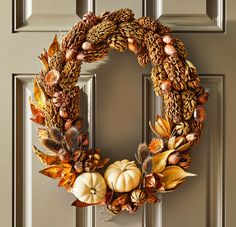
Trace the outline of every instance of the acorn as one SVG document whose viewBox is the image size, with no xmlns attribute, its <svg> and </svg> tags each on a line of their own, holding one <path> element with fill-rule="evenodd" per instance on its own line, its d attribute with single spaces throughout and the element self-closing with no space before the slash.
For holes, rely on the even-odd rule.
<svg viewBox="0 0 236 227">
<path fill-rule="evenodd" d="M 209 93 L 206 92 L 204 93 L 198 97 L 198 101 L 200 104 L 204 104 L 208 101 Z"/>
<path fill-rule="evenodd" d="M 176 165 L 180 160 L 181 159 L 178 152 L 174 152 L 176 153 L 172 153 L 168 158 L 168 163 L 171 165 Z"/>
<path fill-rule="evenodd" d="M 64 128 L 66 131 L 69 130 L 72 126 L 73 121 L 71 119 L 67 119 L 67 121 L 65 123 Z"/>
<path fill-rule="evenodd" d="M 59 111 L 59 115 L 63 118 L 67 118 L 68 117 L 68 113 L 66 109 L 67 108 L 61 107 Z"/>
<path fill-rule="evenodd" d="M 77 54 L 78 54 L 77 51 L 73 50 L 74 49 L 70 49 L 66 51 L 66 60 L 71 60 L 75 59 Z"/>
<path fill-rule="evenodd" d="M 164 48 L 166 54 L 171 56 L 177 53 L 176 49 L 173 45 L 169 44 L 167 44 Z"/>
<path fill-rule="evenodd" d="M 87 50 L 93 49 L 91 48 L 93 47 L 92 43 L 91 43 L 87 41 L 82 44 L 82 49 L 86 51 Z"/>
<path fill-rule="evenodd" d="M 82 173 L 83 171 L 83 162 L 79 161 L 77 161 L 76 163 L 75 161 L 74 168 L 77 173 Z"/>
<path fill-rule="evenodd" d="M 172 37 L 169 35 L 165 35 L 165 37 L 164 35 L 162 39 L 164 43 L 169 44 L 172 42 Z"/>
<path fill-rule="evenodd" d="M 84 60 L 85 55 L 83 53 L 79 53 L 76 57 L 77 60 L 80 61 Z"/>
<path fill-rule="evenodd" d="M 164 94 L 170 91 L 172 87 L 172 85 L 170 81 L 168 80 L 166 80 L 162 82 L 161 87 L 162 91 Z"/>
</svg>

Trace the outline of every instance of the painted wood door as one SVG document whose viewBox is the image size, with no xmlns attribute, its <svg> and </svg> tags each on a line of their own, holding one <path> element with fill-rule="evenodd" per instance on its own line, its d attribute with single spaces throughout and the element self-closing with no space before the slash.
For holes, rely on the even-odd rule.
<svg viewBox="0 0 236 227">
<path fill-rule="evenodd" d="M 134 226 L 141 227 L 236 227 L 236 200 L 235 196 L 236 186 L 235 167 L 236 154 L 234 150 L 236 119 L 236 109 L 235 105 L 236 95 L 235 89 L 236 79 L 235 75 L 236 2 L 232 0 L 177 0 L 69 0 L 65 1 L 61 0 L 1 0 L 0 15 L 0 45 L 1 49 L 0 62 L 1 75 L 0 80 L 1 107 L 0 116 L 0 142 L 1 146 L 0 157 L 1 188 L 0 192 L 0 227 L 7 227 L 104 227 Z M 32 78 L 40 70 L 41 66 L 37 58 L 44 47 L 48 47 L 55 33 L 60 37 L 78 20 L 84 12 L 93 11 L 100 13 L 105 10 L 114 10 L 123 7 L 132 8 L 137 18 L 143 15 L 159 18 L 162 23 L 171 26 L 176 36 L 183 40 L 189 52 L 189 57 L 197 67 L 201 76 L 203 85 L 209 90 L 210 100 L 207 106 L 208 117 L 201 145 L 193 153 L 192 172 L 199 175 L 195 178 L 189 179 L 186 184 L 175 192 L 163 195 L 159 204 L 145 207 L 132 215 L 122 214 L 117 217 L 111 217 L 101 208 L 76 209 L 70 205 L 74 198 L 57 187 L 55 182 L 38 174 L 41 165 L 31 153 L 31 142 L 37 144 L 34 125 L 29 121 L 30 114 L 27 99 L 32 93 Z M 149 77 L 150 68 L 140 69 L 134 56 L 130 53 L 121 54 L 112 52 L 106 60 L 97 63 L 83 66 L 80 84 L 83 90 L 83 116 L 89 121 L 90 142 L 103 150 L 104 155 L 109 155 L 113 160 L 125 158 L 133 159 L 138 143 L 150 137 L 147 121 L 153 118 L 160 108 L 158 99 L 154 97 Z"/>
</svg>

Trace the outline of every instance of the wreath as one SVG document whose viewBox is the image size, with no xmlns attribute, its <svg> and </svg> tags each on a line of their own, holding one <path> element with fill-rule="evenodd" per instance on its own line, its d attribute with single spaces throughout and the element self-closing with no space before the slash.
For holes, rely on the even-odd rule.
<svg viewBox="0 0 236 227">
<path fill-rule="evenodd" d="M 205 109 L 203 105 L 207 102 L 208 94 L 200 84 L 200 80 L 196 68 L 187 58 L 187 52 L 181 40 L 171 36 L 169 27 L 161 25 L 159 21 L 149 17 L 143 17 L 135 19 L 131 9 L 121 9 L 114 12 L 105 12 L 98 16 L 91 12 L 84 15 L 82 20 L 75 24 L 60 42 L 55 37 L 48 50 L 44 50 L 39 57 L 43 64 L 43 68 L 34 80 L 34 99 L 30 99 L 30 105 L 33 117 L 31 120 L 42 126 L 37 128 L 39 141 L 45 150 L 41 151 L 33 145 L 33 151 L 37 156 L 47 167 L 39 172 L 44 175 L 59 180 L 58 186 L 63 187 L 69 192 L 73 193 L 77 198 L 72 205 L 80 207 L 85 207 L 91 205 L 105 205 L 110 212 L 117 214 L 122 211 L 134 212 L 146 202 L 155 203 L 159 201 L 158 194 L 174 190 L 185 181 L 186 177 L 196 175 L 185 171 L 189 168 L 191 160 L 190 148 L 199 143 L 201 133 L 206 115 Z M 77 85 L 80 74 L 80 70 L 83 62 L 95 62 L 107 56 L 111 48 L 121 52 L 129 50 L 136 54 L 139 65 L 144 66 L 150 62 L 152 66 L 151 75 L 155 94 L 162 97 L 163 103 L 162 116 L 156 116 L 155 122 L 150 122 L 150 128 L 154 134 L 152 140 L 147 143 L 140 144 L 135 155 L 136 161 L 131 161 L 125 159 L 116 161 L 108 166 L 105 171 L 99 170 L 109 163 L 109 158 L 102 158 L 99 149 L 94 150 L 90 148 L 87 134 L 83 131 L 83 120 L 80 115 L 80 89 Z"/>
</svg>

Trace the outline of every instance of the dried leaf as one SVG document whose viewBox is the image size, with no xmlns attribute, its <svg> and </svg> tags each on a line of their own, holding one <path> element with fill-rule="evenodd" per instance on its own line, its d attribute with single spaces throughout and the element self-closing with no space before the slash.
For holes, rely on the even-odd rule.
<svg viewBox="0 0 236 227">
<path fill-rule="evenodd" d="M 165 119 L 161 117 L 158 115 L 157 115 L 155 123 L 155 126 L 152 125 L 150 121 L 149 124 L 151 129 L 154 133 L 162 138 L 169 138 L 171 134 L 171 127 L 170 123 L 168 119 Z"/>
<path fill-rule="evenodd" d="M 29 100 L 30 104 L 30 108 L 32 113 L 34 117 L 35 118 L 30 118 L 32 121 L 38 124 L 44 125 L 45 119 L 45 115 L 44 113 L 39 106 L 34 103 L 33 102 L 30 96 Z"/>
<path fill-rule="evenodd" d="M 152 157 L 153 165 L 152 171 L 155 173 L 160 173 L 165 169 L 169 155 L 175 151 L 173 148 L 172 150 L 168 150 L 161 153 L 159 153 L 157 154 Z"/>
<path fill-rule="evenodd" d="M 121 195 L 115 199 L 112 203 L 113 206 L 122 205 L 126 204 L 128 202 L 129 198 L 129 194 L 127 193 L 122 195 Z"/>
<path fill-rule="evenodd" d="M 82 202 L 78 200 L 74 201 L 72 204 L 72 206 L 81 207 L 85 207 L 90 206 L 95 204 L 90 204 Z"/>
<path fill-rule="evenodd" d="M 179 181 L 187 177 L 192 176 L 196 176 L 196 174 L 189 173 L 184 171 L 181 167 L 177 166 L 169 166 L 167 167 L 166 167 L 162 173 L 163 177 L 161 179 L 162 182 Z"/>
<path fill-rule="evenodd" d="M 71 184 L 71 180 L 73 176 L 74 174 L 75 176 L 75 173 L 71 173 L 69 172 L 65 174 L 60 180 L 58 184 L 58 187 L 61 187 L 66 185 L 67 183 L 69 187 Z"/>
<path fill-rule="evenodd" d="M 146 199 L 147 197 L 147 202 L 150 203 L 155 203 L 159 201 L 160 201 L 157 196 L 155 191 L 150 190 L 146 190 L 147 195 Z"/>
<path fill-rule="evenodd" d="M 44 67 L 44 71 L 47 72 L 49 70 L 48 57 L 47 51 L 44 49 L 43 53 L 38 57 L 42 63 Z"/>
<path fill-rule="evenodd" d="M 173 181 L 163 182 L 163 186 L 165 190 L 164 193 L 165 191 L 169 191 L 172 190 L 170 191 L 175 190 L 179 185 L 180 187 L 180 183 L 181 184 L 186 180 L 176 180 L 178 181 Z"/>
<path fill-rule="evenodd" d="M 63 175 L 64 167 L 61 165 L 53 165 L 51 166 L 46 168 L 40 171 L 39 172 L 44 175 L 48 177 L 50 177 L 54 179 L 58 179 L 62 177 Z"/>
<path fill-rule="evenodd" d="M 46 99 L 45 95 L 38 82 L 36 78 L 34 80 L 34 97 L 36 101 L 38 106 L 43 109 L 45 108 Z"/>
<path fill-rule="evenodd" d="M 60 162 L 60 160 L 58 156 L 54 155 L 49 155 L 44 153 L 39 150 L 34 146 L 33 147 L 33 151 L 37 156 L 43 164 L 48 165 L 52 165 L 59 164 Z"/>
<path fill-rule="evenodd" d="M 185 151 L 190 147 L 191 143 L 189 142 L 186 143 L 186 138 L 182 136 L 177 137 L 173 136 L 174 137 L 169 138 L 168 143 L 168 149 L 176 149 L 176 151 L 180 152 Z"/>
<path fill-rule="evenodd" d="M 104 159 L 98 163 L 99 164 L 95 167 L 98 169 L 99 169 L 105 166 L 110 160 L 110 158 L 106 158 Z"/>
<path fill-rule="evenodd" d="M 57 37 L 57 35 L 55 35 L 53 41 L 50 46 L 48 50 L 48 55 L 51 57 L 56 53 L 60 51 L 60 47 Z"/>
<path fill-rule="evenodd" d="M 146 176 L 144 180 L 145 182 L 145 187 L 151 188 L 155 188 L 157 183 L 155 176 L 153 174 L 150 174 L 146 175 Z"/>
</svg>

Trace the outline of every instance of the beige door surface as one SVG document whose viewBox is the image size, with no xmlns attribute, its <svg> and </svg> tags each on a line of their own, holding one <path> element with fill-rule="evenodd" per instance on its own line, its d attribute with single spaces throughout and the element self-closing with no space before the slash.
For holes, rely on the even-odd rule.
<svg viewBox="0 0 236 227">
<path fill-rule="evenodd" d="M 134 227 L 236 227 L 236 183 L 235 166 L 236 156 L 235 147 L 236 109 L 235 105 L 236 95 L 236 60 L 235 56 L 236 46 L 236 0 L 86 0 L 1 0 L 0 15 L 0 48 L 2 52 L 0 56 L 0 130 L 0 227 L 9 227 Z M 132 8 L 137 18 L 143 15 L 155 17 L 172 28 L 176 36 L 183 40 L 189 52 L 189 57 L 197 67 L 202 79 L 202 83 L 210 92 L 210 99 L 207 105 L 207 120 L 201 145 L 194 150 L 191 171 L 199 176 L 190 179 L 180 188 L 174 192 L 162 195 L 160 204 L 144 207 L 133 215 L 123 214 L 113 218 L 101 208 L 76 209 L 70 205 L 75 197 L 58 188 L 56 182 L 37 173 L 43 167 L 32 154 L 31 147 L 32 142 L 36 144 L 35 126 L 29 120 L 30 114 L 27 100 L 32 94 L 32 78 L 42 67 L 37 57 L 44 47 L 48 47 L 55 33 L 60 37 L 87 11 L 94 11 L 100 13 L 105 10 L 114 10 L 123 7 Z M 91 144 L 101 148 L 105 156 L 110 156 L 112 160 L 125 158 L 132 159 L 139 143 L 150 138 L 150 132 L 146 124 L 160 110 L 159 101 L 153 94 L 149 76 L 150 68 L 141 69 L 132 53 L 126 52 L 122 54 L 111 52 L 108 58 L 100 62 L 83 66 L 81 79 L 79 83 L 84 92 L 82 98 L 83 116 L 87 119 Z"/>
</svg>

